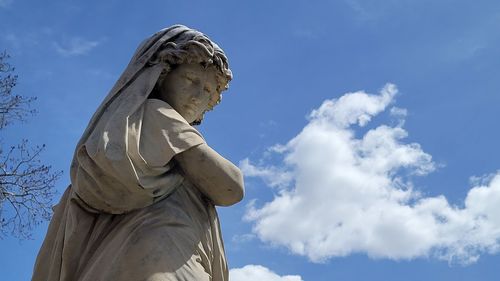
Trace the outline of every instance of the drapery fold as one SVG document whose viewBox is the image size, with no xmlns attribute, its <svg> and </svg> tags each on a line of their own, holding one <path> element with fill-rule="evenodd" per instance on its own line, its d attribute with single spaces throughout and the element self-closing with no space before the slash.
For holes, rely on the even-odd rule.
<svg viewBox="0 0 500 281">
<path fill-rule="evenodd" d="M 180 24 L 160 31 L 144 41 L 139 47 L 124 72 L 94 114 L 76 147 L 70 171 L 71 183 L 54 209 L 54 214 L 34 267 L 33 281 L 162 281 L 183 280 L 224 281 L 228 279 L 228 271 L 217 213 L 214 206 L 189 180 L 185 178 L 172 159 L 177 154 L 205 142 L 201 134 L 165 102 L 148 98 L 165 66 L 161 63 L 152 63 L 152 59 L 165 44 L 186 33 L 201 34 Z"/>
</svg>

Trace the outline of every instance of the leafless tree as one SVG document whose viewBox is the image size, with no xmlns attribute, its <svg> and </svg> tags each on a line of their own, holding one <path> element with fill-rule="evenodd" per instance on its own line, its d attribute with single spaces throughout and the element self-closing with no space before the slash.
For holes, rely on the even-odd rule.
<svg viewBox="0 0 500 281">
<path fill-rule="evenodd" d="M 50 166 L 42 164 L 40 160 L 40 154 L 44 149 L 45 145 L 32 147 L 28 146 L 28 140 L 24 139 L 19 144 L 5 148 L 3 141 L 0 137 L 0 238 L 10 235 L 20 238 L 30 238 L 33 227 L 41 222 L 50 218 L 51 211 L 50 207 L 55 191 L 54 186 L 56 181 L 60 176 L 62 172 L 53 172 Z M 8 126 L 16 122 L 24 122 L 30 116 L 37 112 L 31 108 L 31 104 L 36 98 L 13 94 L 12 90 L 16 85 L 18 76 L 14 74 L 14 69 L 8 62 L 9 56 L 5 51 L 0 54 L 0 132 Z"/>
</svg>

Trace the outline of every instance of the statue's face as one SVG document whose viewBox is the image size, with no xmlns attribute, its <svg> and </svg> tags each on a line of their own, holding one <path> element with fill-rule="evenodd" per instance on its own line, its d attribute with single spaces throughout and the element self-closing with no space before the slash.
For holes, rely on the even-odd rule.
<svg viewBox="0 0 500 281">
<path fill-rule="evenodd" d="M 212 66 L 206 68 L 199 64 L 183 64 L 178 66 L 168 73 L 160 86 L 160 97 L 170 105 L 190 123 L 201 118 L 203 113 L 208 109 L 210 101 L 218 98 L 216 74 L 216 68 Z"/>
</svg>

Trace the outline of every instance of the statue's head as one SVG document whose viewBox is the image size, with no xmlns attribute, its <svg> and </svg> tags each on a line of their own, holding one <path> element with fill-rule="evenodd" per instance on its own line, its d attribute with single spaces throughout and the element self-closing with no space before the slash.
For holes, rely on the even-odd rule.
<svg viewBox="0 0 500 281">
<path fill-rule="evenodd" d="M 222 92 L 227 89 L 229 81 L 232 79 L 232 74 L 229 68 L 227 59 L 222 49 L 205 35 L 195 30 L 190 29 L 175 36 L 168 41 L 164 43 L 156 53 L 150 60 L 150 64 L 164 64 L 164 69 L 160 76 L 152 93 L 151 96 L 155 98 L 159 98 L 167 102 L 187 120 L 190 124 L 198 124 L 202 121 L 204 113 L 212 108 L 220 102 Z"/>
</svg>

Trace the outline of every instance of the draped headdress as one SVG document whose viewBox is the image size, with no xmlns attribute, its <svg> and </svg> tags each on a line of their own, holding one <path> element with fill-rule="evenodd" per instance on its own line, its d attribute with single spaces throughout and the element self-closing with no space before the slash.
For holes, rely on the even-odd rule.
<svg viewBox="0 0 500 281">
<path fill-rule="evenodd" d="M 218 68 L 218 92 L 225 90 L 232 75 L 223 51 L 204 34 L 182 25 L 175 25 L 156 33 L 141 43 L 130 62 L 116 83 L 94 114 L 77 145 L 71 167 L 71 175 L 72 187 L 77 196 L 82 199 L 88 209 L 116 214 L 123 213 L 150 205 L 166 196 L 182 181 L 182 177 L 168 161 L 174 155 L 193 145 L 203 141 L 201 135 L 192 127 L 174 110 L 166 103 L 157 122 L 159 127 L 157 136 L 171 147 L 170 152 L 163 152 L 163 161 L 150 160 L 141 150 L 141 132 L 144 120 L 144 105 L 159 79 L 163 76 L 167 75 L 172 66 L 183 63 L 202 63 L 214 65 Z M 186 141 L 180 144 L 172 143 L 173 135 Z M 160 153 L 163 147 L 158 147 Z M 164 125 L 169 128 L 160 127 Z"/>
</svg>

